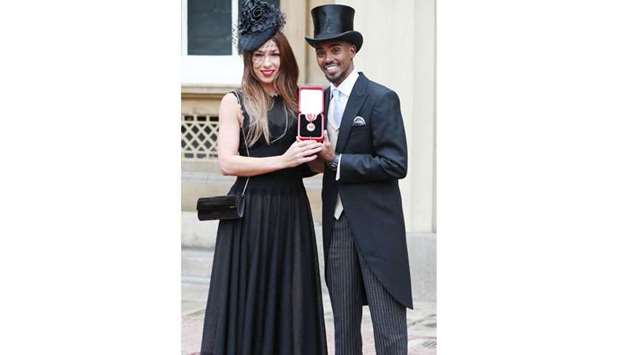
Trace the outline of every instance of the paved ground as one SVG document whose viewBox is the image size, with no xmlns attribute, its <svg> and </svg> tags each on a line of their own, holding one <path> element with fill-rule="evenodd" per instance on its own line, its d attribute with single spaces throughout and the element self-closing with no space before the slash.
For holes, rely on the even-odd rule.
<svg viewBox="0 0 620 355">
<path fill-rule="evenodd" d="M 408 236 L 409 251 L 412 261 L 412 270 L 414 289 L 414 305 L 415 311 L 407 311 L 409 335 L 409 355 L 436 355 L 436 347 L 435 266 L 435 236 Z M 199 351 L 204 317 L 204 312 L 209 284 L 209 273 L 212 263 L 214 237 L 204 238 L 200 248 L 184 248 L 182 258 L 183 265 L 182 306 L 183 323 L 182 328 L 182 354 L 186 355 Z M 334 354 L 333 345 L 333 319 L 331 307 L 327 291 L 323 282 L 323 298 L 329 354 Z M 374 343 L 369 311 L 364 307 L 362 330 L 364 351 L 365 355 L 374 354 Z M 191 222 L 196 217 L 188 215 L 186 221 Z M 184 233 L 191 229 L 184 222 Z M 317 237 L 320 244 L 320 232 L 317 230 Z M 320 254 L 323 249 L 319 243 L 318 248 Z M 323 265 L 321 264 L 321 274 L 323 274 Z M 322 254 L 319 258 L 322 262 Z"/>
</svg>

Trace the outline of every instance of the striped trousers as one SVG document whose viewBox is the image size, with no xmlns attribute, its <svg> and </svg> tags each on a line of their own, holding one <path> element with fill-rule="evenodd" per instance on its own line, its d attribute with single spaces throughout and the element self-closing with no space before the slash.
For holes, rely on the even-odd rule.
<svg viewBox="0 0 620 355">
<path fill-rule="evenodd" d="M 394 300 L 358 254 L 345 213 L 340 219 L 335 221 L 326 264 L 326 282 L 328 287 L 334 315 L 335 339 L 335 355 L 362 355 L 362 347 L 361 326 L 363 299 L 365 292 L 372 319 L 376 353 L 378 355 L 407 355 L 407 339 L 406 308 Z"/>
</svg>

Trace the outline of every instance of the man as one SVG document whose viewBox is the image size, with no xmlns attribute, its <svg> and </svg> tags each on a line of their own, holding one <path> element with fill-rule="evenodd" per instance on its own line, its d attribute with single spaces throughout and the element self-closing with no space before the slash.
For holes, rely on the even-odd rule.
<svg viewBox="0 0 620 355">
<path fill-rule="evenodd" d="M 405 134 L 398 96 L 395 92 L 368 79 L 354 68 L 353 59 L 362 47 L 363 39 L 361 33 L 353 30 L 354 8 L 342 5 L 326 5 L 313 8 L 314 38 L 306 37 L 306 41 L 315 49 L 318 64 L 331 85 L 324 91 L 327 115 L 327 135 L 321 157 L 326 163 L 323 179 L 323 230 L 326 278 L 334 313 L 336 355 L 362 355 L 361 323 L 362 305 L 369 305 L 373 326 L 377 355 L 407 355 L 406 307 L 412 308 L 411 285 L 401 198 L 397 180 L 405 177 L 407 169 L 407 151 Z"/>
</svg>

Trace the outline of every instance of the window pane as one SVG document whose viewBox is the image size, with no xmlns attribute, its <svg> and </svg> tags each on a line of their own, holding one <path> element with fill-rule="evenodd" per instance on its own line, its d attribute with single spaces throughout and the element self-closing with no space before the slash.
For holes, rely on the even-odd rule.
<svg viewBox="0 0 620 355">
<path fill-rule="evenodd" d="M 232 27 L 231 8 L 232 0 L 188 0 L 188 55 L 232 55 L 231 31 Z"/>
</svg>

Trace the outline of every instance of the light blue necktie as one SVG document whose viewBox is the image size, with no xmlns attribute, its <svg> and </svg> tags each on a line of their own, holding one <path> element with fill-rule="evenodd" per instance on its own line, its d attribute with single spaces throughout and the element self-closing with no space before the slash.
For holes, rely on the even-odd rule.
<svg viewBox="0 0 620 355">
<path fill-rule="evenodd" d="M 333 116 L 336 127 L 339 127 L 342 119 L 343 111 L 341 106 L 342 106 L 341 102 L 340 101 L 342 94 L 339 90 L 335 89 L 334 89 L 332 93 L 333 99 Z"/>
</svg>

